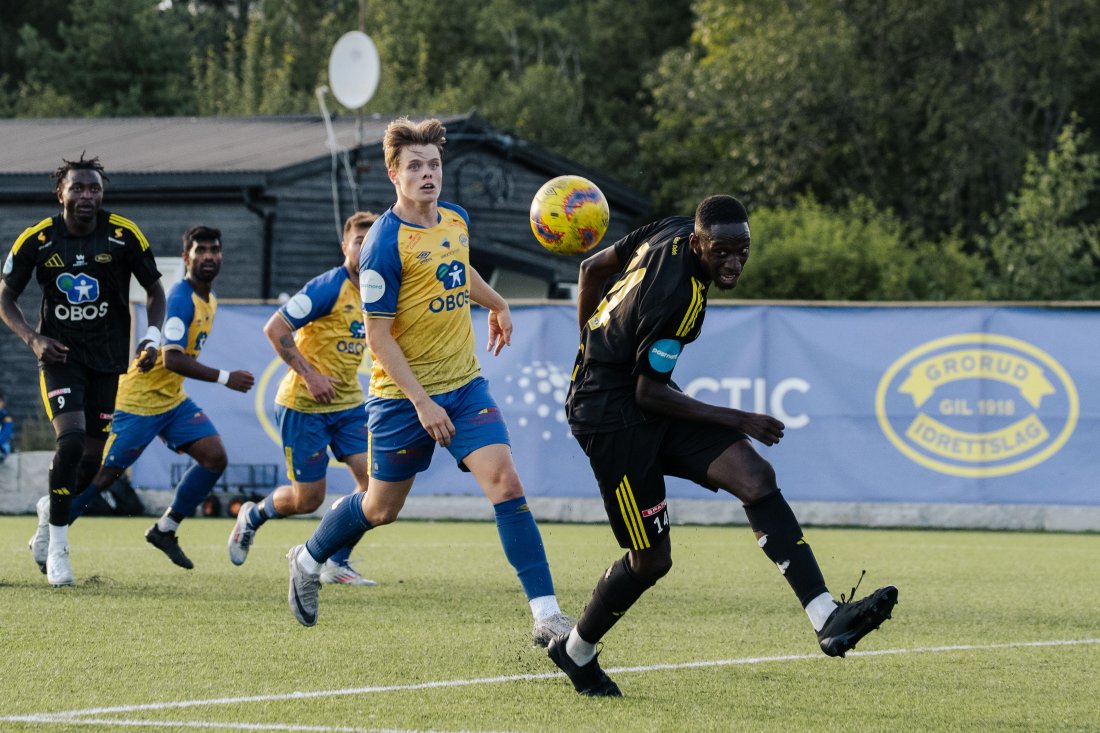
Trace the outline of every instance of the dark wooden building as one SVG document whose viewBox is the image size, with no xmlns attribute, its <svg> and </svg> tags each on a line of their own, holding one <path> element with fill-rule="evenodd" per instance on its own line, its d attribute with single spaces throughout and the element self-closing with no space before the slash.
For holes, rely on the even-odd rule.
<svg viewBox="0 0 1100 733">
<path fill-rule="evenodd" d="M 195 223 L 221 228 L 226 261 L 215 287 L 221 299 L 273 300 L 296 291 L 307 279 L 340 262 L 340 225 L 356 208 L 382 211 L 395 200 L 383 161 L 381 138 L 390 118 L 374 116 L 333 120 L 333 146 L 321 116 L 252 118 L 0 119 L 0 252 L 4 258 L 21 230 L 59 211 L 49 175 L 66 158 L 99 156 L 108 174 L 104 206 L 137 222 L 166 266 L 178 263 L 181 233 Z M 472 264 L 507 298 L 570 298 L 580 259 L 554 255 L 542 250 L 531 234 L 527 215 L 533 194 L 548 178 L 572 172 L 594 180 L 608 198 L 612 220 L 603 244 L 610 243 L 641 221 L 648 203 L 639 193 L 584 166 L 493 128 L 475 116 L 441 116 L 447 128 L 442 199 L 463 205 L 472 216 Z M 32 353 L 7 329 L 0 327 L 0 389 L 7 393 L 9 407 L 17 418 L 40 414 L 36 368 Z M 30 284 L 19 303 L 33 324 L 40 303 L 36 285 Z"/>
</svg>

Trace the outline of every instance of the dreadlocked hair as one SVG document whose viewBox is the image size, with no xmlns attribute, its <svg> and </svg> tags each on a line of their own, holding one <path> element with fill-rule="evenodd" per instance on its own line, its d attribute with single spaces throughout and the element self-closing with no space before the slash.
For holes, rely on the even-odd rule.
<svg viewBox="0 0 1100 733">
<path fill-rule="evenodd" d="M 86 151 L 82 151 L 80 159 L 75 161 L 71 161 L 63 158 L 63 165 L 57 168 L 53 173 L 51 177 L 55 185 L 55 191 L 60 191 L 61 185 L 69 172 L 75 170 L 91 170 L 97 172 L 105 182 L 110 178 L 105 174 L 104 169 L 98 157 L 94 157 L 90 159 L 85 158 Z"/>
</svg>

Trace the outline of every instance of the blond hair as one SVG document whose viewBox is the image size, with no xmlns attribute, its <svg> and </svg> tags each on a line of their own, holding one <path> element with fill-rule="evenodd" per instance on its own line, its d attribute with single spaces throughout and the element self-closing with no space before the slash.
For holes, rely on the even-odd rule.
<svg viewBox="0 0 1100 733">
<path fill-rule="evenodd" d="M 387 126 L 383 141 L 383 148 L 385 163 L 388 170 L 397 170 L 402 150 L 415 145 L 435 145 L 442 157 L 442 148 L 446 141 L 445 135 L 446 129 L 438 119 L 430 118 L 417 122 L 413 122 L 406 116 L 394 120 Z"/>
<path fill-rule="evenodd" d="M 349 217 L 344 224 L 343 233 L 344 239 L 346 239 L 350 231 L 356 226 L 362 223 L 369 225 L 373 225 L 380 216 L 370 211 L 357 211 Z"/>
</svg>

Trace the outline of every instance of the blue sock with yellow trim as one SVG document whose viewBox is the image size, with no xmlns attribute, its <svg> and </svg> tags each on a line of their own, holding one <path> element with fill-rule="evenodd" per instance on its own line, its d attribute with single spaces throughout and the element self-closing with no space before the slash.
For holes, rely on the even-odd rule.
<svg viewBox="0 0 1100 733">
<path fill-rule="evenodd" d="M 539 530 L 525 498 L 521 497 L 494 505 L 497 529 L 506 558 L 516 571 L 528 599 L 554 595 L 553 582 Z"/>
</svg>

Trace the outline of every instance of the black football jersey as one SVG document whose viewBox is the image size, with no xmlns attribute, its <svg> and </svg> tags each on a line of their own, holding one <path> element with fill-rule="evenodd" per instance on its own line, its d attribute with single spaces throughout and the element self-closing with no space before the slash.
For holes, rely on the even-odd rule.
<svg viewBox="0 0 1100 733">
<path fill-rule="evenodd" d="M 566 407 L 573 434 L 609 432 L 647 419 L 634 399 L 636 376 L 643 374 L 659 382 L 669 383 L 682 348 L 699 336 L 705 312 L 709 282 L 688 244 L 695 226 L 692 217 L 671 217 L 640 228 L 614 244 L 619 262 L 626 263 L 583 328 Z"/>
<path fill-rule="evenodd" d="M 25 230 L 16 240 L 3 268 L 3 281 L 18 294 L 22 292 L 32 276 L 36 277 L 43 294 L 38 332 L 61 342 L 70 349 L 69 357 L 96 371 L 121 373 L 126 371 L 130 358 L 130 314 L 128 298 L 131 274 L 146 288 L 160 277 L 149 243 L 136 224 L 124 217 L 100 210 L 94 232 L 82 237 L 69 234 L 61 215 L 48 218 Z"/>
</svg>

